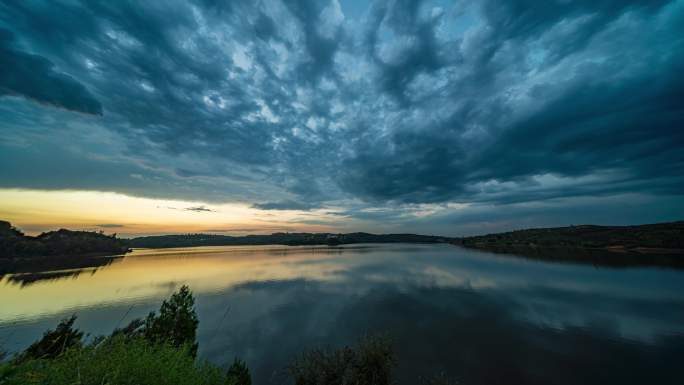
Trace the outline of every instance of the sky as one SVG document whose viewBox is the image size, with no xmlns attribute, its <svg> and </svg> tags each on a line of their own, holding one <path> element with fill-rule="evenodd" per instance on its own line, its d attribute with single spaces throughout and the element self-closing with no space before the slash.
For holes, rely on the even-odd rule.
<svg viewBox="0 0 684 385">
<path fill-rule="evenodd" d="M 0 1 L 0 217 L 30 234 L 62 227 L 97 230 L 124 235 L 206 232 L 233 235 L 287 231 L 350 232 L 407 232 L 456 236 L 534 227 L 580 224 L 635 224 L 684 220 L 684 1 L 610 0 L 319 1 L 309 0 L 77 1 Z"/>
</svg>

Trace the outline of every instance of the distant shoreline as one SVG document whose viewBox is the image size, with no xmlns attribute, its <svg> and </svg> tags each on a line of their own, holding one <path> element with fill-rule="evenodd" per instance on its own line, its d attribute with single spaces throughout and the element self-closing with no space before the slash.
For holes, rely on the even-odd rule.
<svg viewBox="0 0 684 385">
<path fill-rule="evenodd" d="M 357 232 L 340 234 L 328 233 L 275 233 L 268 235 L 226 236 L 227 235 L 197 234 L 150 236 L 128 239 L 128 246 L 135 248 L 168 248 L 202 246 L 260 246 L 271 245 L 294 246 L 319 246 L 324 245 L 333 246 L 351 244 L 370 243 L 448 243 L 452 238 L 426 235 L 408 234 L 374 234 Z"/>
<path fill-rule="evenodd" d="M 334 246 L 358 244 L 404 243 L 423 244 L 445 243 L 467 248 L 545 261 L 581 263 L 615 267 L 650 266 L 684 268 L 684 221 L 634 226 L 600 226 L 588 225 L 548 228 L 529 229 L 461 238 L 411 234 L 331 233 L 275 233 L 268 235 L 233 236 L 205 234 L 164 235 L 122 239 L 98 233 L 63 230 L 41 234 L 37 237 L 27 237 L 4 221 L 4 234 L 0 234 L 0 244 L 6 252 L 0 256 L 0 274 L 27 272 L 42 268 L 79 268 L 107 264 L 105 257 L 123 256 L 133 248 L 160 249 L 211 246 Z M 26 254 L 33 250 L 36 254 Z"/>
<path fill-rule="evenodd" d="M 548 261 L 586 263 L 604 266 L 621 267 L 654 266 L 661 267 L 684 268 L 684 221 L 677 222 L 630 226 L 602 226 L 588 225 L 548 228 L 528 229 L 502 233 L 452 239 L 450 243 L 467 248 Z"/>
</svg>

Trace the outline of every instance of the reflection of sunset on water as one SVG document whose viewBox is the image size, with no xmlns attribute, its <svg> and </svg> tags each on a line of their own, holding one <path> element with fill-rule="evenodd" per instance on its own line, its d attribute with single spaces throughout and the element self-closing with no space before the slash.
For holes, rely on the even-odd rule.
<svg viewBox="0 0 684 385">
<path fill-rule="evenodd" d="M 0 308 L 0 323 L 23 318 L 27 319 L 90 305 L 166 296 L 180 283 L 187 283 L 198 293 L 217 291 L 249 280 L 283 280 L 303 276 L 313 279 L 332 279 L 327 274 L 335 269 L 335 264 L 325 264 L 325 259 L 343 253 L 342 249 L 322 247 L 244 246 L 228 246 L 224 247 L 199 247 L 191 249 L 138 249 L 108 266 L 83 272 L 76 277 L 35 283 L 23 286 L 11 283 L 9 275 L 0 281 L 0 296 L 4 305 Z M 316 264 L 298 263 L 316 259 Z"/>
<path fill-rule="evenodd" d="M 519 349 L 534 352 L 534 361 L 526 360 L 519 366 L 534 373 L 538 361 L 549 357 L 548 346 L 553 346 L 557 361 L 568 367 L 593 364 L 589 357 L 574 355 L 578 341 L 592 351 L 619 349 L 626 352 L 658 355 L 682 339 L 684 279 L 680 270 L 645 268 L 602 268 L 587 264 L 555 263 L 476 251 L 445 244 L 360 244 L 337 247 L 319 246 L 235 246 L 164 249 L 138 249 L 110 264 L 88 269 L 42 273 L 27 277 L 4 276 L 0 284 L 0 342 L 8 352 L 20 351 L 61 319 L 77 314 L 76 327 L 92 336 L 107 334 L 134 319 L 144 317 L 181 285 L 188 284 L 195 294 L 198 320 L 199 355 L 221 365 L 239 356 L 249 360 L 257 383 L 268 383 L 272 371 L 281 369 L 306 347 L 344 344 L 368 332 L 392 334 L 404 355 L 415 352 L 418 365 L 400 366 L 415 379 L 421 368 L 433 365 L 435 345 L 445 351 L 436 358 L 447 368 L 453 357 L 463 351 L 474 352 L 478 363 L 498 354 L 514 357 Z"/>
</svg>

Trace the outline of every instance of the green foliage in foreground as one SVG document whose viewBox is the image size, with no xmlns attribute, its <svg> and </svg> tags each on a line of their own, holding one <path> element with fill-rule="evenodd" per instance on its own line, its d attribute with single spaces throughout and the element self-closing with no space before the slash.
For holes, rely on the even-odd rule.
<svg viewBox="0 0 684 385">
<path fill-rule="evenodd" d="M 191 385 L 195 384 L 250 385 L 251 379 L 246 365 L 241 361 L 236 361 L 227 373 L 218 367 L 195 359 L 197 349 L 196 332 L 198 324 L 192 293 L 186 285 L 163 302 L 158 315 L 153 312 L 144 320 L 134 320 L 125 328 L 115 330 L 110 337 L 100 337 L 86 346 L 82 341 L 83 333 L 73 327 L 76 316 L 61 321 L 57 327 L 44 333 L 43 337 L 9 362 L 0 365 L 0 385 L 39 384 L 69 385 L 108 384 L 126 385 L 167 384 Z"/>
<path fill-rule="evenodd" d="M 128 338 L 124 336 L 114 336 L 98 343 L 82 347 L 75 347 L 67 350 L 57 358 L 49 359 L 31 359 L 15 364 L 6 364 L 0 370 L 0 384 L 6 385 L 35 384 L 55 385 L 76 384 L 82 385 L 123 384 L 137 385 L 168 384 L 190 385 L 197 384 L 218 385 L 237 384 L 219 368 L 205 362 L 197 362 L 190 353 L 190 346 L 176 347 L 167 343 L 161 344 L 152 344 L 141 338 Z"/>
</svg>

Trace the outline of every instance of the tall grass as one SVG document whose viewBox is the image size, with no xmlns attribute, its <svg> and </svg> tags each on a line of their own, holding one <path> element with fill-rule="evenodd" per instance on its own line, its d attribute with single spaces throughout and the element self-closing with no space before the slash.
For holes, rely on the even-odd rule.
<svg viewBox="0 0 684 385">
<path fill-rule="evenodd" d="M 153 344 L 141 338 L 129 338 L 120 335 L 108 338 L 101 342 L 83 347 L 76 347 L 68 349 L 56 358 L 46 359 L 30 359 L 17 363 L 4 365 L 0 371 L 0 384 L 25 385 L 37 384 L 54 385 L 101 385 L 105 384 L 138 385 L 166 384 L 171 385 L 231 385 L 235 383 L 227 374 L 219 368 L 203 361 L 196 361 L 191 354 L 191 345 L 177 347 L 167 343 Z"/>
</svg>

